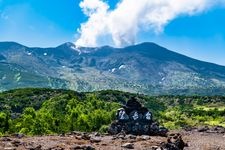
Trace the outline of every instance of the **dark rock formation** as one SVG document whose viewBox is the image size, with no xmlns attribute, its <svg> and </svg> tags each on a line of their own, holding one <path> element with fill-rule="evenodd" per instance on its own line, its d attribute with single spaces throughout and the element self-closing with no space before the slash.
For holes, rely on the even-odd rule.
<svg viewBox="0 0 225 150">
<path fill-rule="evenodd" d="M 181 135 L 178 133 L 176 134 L 171 134 L 169 135 L 166 143 L 162 143 L 160 147 L 163 149 L 168 150 L 183 150 L 187 145 L 183 140 Z"/>
<path fill-rule="evenodd" d="M 109 128 L 109 133 L 114 135 L 122 132 L 122 133 L 138 135 L 158 135 L 165 136 L 168 131 L 167 129 L 163 127 L 159 127 L 159 125 L 158 123 L 153 121 L 153 117 L 152 114 L 147 108 L 143 107 L 142 106 L 136 99 L 137 98 L 132 97 L 127 103 L 126 105 L 119 109 L 118 109 L 116 117 L 117 117 L 117 120 L 113 122 Z"/>
</svg>

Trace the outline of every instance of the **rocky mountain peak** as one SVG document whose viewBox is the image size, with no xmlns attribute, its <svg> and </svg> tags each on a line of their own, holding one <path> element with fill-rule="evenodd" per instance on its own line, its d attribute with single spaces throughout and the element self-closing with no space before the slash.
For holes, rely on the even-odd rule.
<svg viewBox="0 0 225 150">
<path fill-rule="evenodd" d="M 1 85 L 8 84 L 2 89 L 8 89 L 22 87 L 32 86 L 34 81 L 37 86 L 44 87 L 49 87 L 70 89 L 80 91 L 87 91 L 113 89 L 131 92 L 135 92 L 147 94 L 219 94 L 223 94 L 223 90 L 225 89 L 225 67 L 214 64 L 201 61 L 173 52 L 154 43 L 143 43 L 123 48 L 115 48 L 107 46 L 91 48 L 87 47 L 77 47 L 72 43 L 68 42 L 54 48 L 31 48 L 12 42 L 0 42 L 0 58 L 5 63 L 0 65 L 1 70 L 0 75 L 0 81 Z M 33 80 L 35 75 L 36 82 Z M 7 63 L 10 67 L 10 68 L 6 66 Z"/>
</svg>

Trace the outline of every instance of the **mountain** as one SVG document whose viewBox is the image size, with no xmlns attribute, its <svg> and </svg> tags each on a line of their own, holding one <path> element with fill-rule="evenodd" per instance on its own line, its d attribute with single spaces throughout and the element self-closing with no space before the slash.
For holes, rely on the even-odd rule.
<svg viewBox="0 0 225 150">
<path fill-rule="evenodd" d="M 49 48 L 27 47 L 14 42 L 0 42 L 0 90 L 2 91 L 16 88 L 27 87 L 45 87 L 66 89 L 70 89 L 78 91 L 90 91 L 112 89 L 138 93 L 157 95 L 166 94 L 181 94 L 220 95 L 224 95 L 225 85 L 225 67 L 218 65 L 193 59 L 189 57 L 176 53 L 153 43 L 144 43 L 123 48 L 115 48 L 107 46 L 93 48 L 81 47 L 77 47 L 72 43 L 66 43 L 54 48 Z"/>
</svg>

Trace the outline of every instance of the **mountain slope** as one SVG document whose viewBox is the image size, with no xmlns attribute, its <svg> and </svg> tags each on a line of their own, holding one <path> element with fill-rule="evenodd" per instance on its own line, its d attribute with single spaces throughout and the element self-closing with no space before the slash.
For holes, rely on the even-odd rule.
<svg viewBox="0 0 225 150">
<path fill-rule="evenodd" d="M 77 48 L 73 43 L 66 43 L 54 48 L 31 48 L 12 42 L 0 42 L 0 67 L 4 67 L 5 63 L 11 66 L 15 71 L 11 73 L 10 70 L 4 70 L 0 72 L 0 76 L 1 90 L 4 90 L 21 87 L 30 87 L 32 86 L 43 87 L 62 88 L 80 91 L 88 91 L 108 89 L 112 89 L 149 94 L 201 94 L 205 95 L 222 94 L 225 88 L 225 67 L 214 64 L 196 60 L 188 57 L 168 50 L 153 43 L 144 43 L 124 48 L 115 48 L 107 46 L 95 48 L 89 48 L 81 47 Z M 15 80 L 16 76 L 22 72 L 28 74 L 25 81 Z M 8 74 L 12 74 L 13 77 L 9 78 L 3 77 Z M 8 87 L 1 83 L 8 82 Z M 51 80 L 50 84 L 46 81 Z"/>
</svg>

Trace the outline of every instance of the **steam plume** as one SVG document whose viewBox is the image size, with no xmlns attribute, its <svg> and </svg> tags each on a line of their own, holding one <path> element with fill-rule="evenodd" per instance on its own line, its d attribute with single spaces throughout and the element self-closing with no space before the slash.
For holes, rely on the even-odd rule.
<svg viewBox="0 0 225 150">
<path fill-rule="evenodd" d="M 151 31 L 155 33 L 163 32 L 164 27 L 172 20 L 180 16 L 187 15 L 194 15 L 206 11 L 216 5 L 225 4 L 224 0 L 120 0 L 117 4 L 116 8 L 112 10 L 108 4 L 102 0 L 84 0 L 79 4 L 83 12 L 88 18 L 87 22 L 83 23 L 78 30 L 79 34 L 79 39 L 75 43 L 76 45 L 81 46 L 99 46 L 100 42 L 100 39 L 109 38 L 114 45 L 119 47 L 134 44 L 138 33 L 142 31 Z"/>
</svg>

